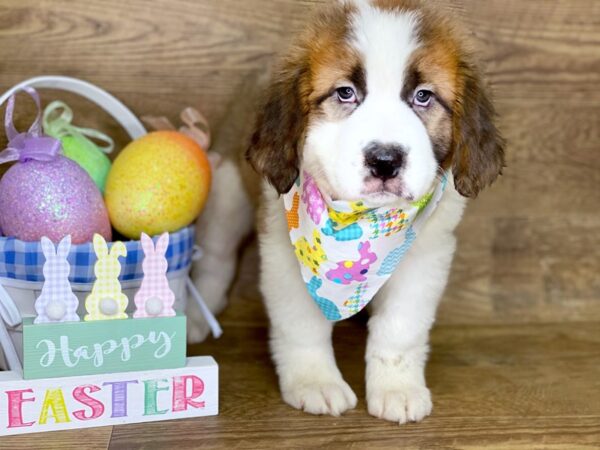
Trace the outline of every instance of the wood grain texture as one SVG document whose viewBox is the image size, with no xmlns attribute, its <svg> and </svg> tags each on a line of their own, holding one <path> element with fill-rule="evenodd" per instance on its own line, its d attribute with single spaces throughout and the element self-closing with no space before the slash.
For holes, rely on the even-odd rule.
<svg viewBox="0 0 600 450">
<path fill-rule="evenodd" d="M 118 427 L 114 429 L 110 447 L 118 449 L 165 448 L 177 443 L 178 448 L 418 448 L 502 448 L 519 449 L 542 448 L 596 448 L 600 443 L 600 367 L 598 363 L 600 338 L 597 323 L 551 325 L 437 326 L 432 335 L 432 350 L 426 376 L 434 398 L 434 414 L 424 422 L 400 427 L 368 416 L 364 399 L 364 351 L 366 334 L 363 315 L 337 326 L 334 337 L 340 368 L 359 398 L 358 408 L 339 418 L 310 416 L 292 409 L 281 402 L 274 372 L 266 347 L 267 331 L 264 324 L 251 324 L 234 312 L 243 309 L 256 312 L 256 317 L 264 318 L 258 302 L 236 295 L 223 317 L 225 333 L 222 339 L 194 346 L 191 352 L 213 354 L 221 364 L 221 415 L 199 420 Z"/>
<path fill-rule="evenodd" d="M 50 433 L 38 433 L 29 435 L 11 436 L 5 436 L 0 438 L 0 448 L 8 450 L 36 450 L 41 449 L 80 450 L 84 448 L 87 450 L 103 450 L 107 449 L 110 441 L 112 431 L 112 427 L 106 427 L 102 428 L 93 428 L 74 431 L 58 431 Z"/>
<path fill-rule="evenodd" d="M 351 448 L 444 448 L 557 449 L 600 448 L 600 212 L 600 2 L 593 0 L 428 0 L 434 7 L 457 16 L 472 36 L 493 86 L 502 130 L 508 140 L 507 168 L 502 179 L 470 205 L 458 231 L 459 248 L 433 337 L 432 354 L 427 376 L 434 395 L 434 416 L 420 424 L 399 427 L 370 418 L 364 409 L 364 314 L 337 327 L 335 339 L 340 368 L 361 399 L 358 409 L 341 418 L 314 418 L 289 409 L 280 401 L 275 375 L 267 353 L 267 324 L 256 283 L 256 245 L 245 250 L 238 280 L 231 293 L 231 305 L 222 316 L 225 338 L 192 348 L 192 354 L 213 354 L 222 366 L 222 414 L 217 418 L 114 428 L 110 449 L 227 447 L 232 448 L 336 447 Z M 188 104 L 202 108 L 215 126 L 219 124 L 235 92 L 250 72 L 265 70 L 321 0 L 106 0 L 102 2 L 59 0 L 0 0 L 0 89 L 31 76 L 50 73 L 78 76 L 99 84 L 125 101 L 138 114 L 165 115 L 172 119 Z M 81 442 L 106 448 L 111 429 L 0 439 L 1 448 L 77 447 Z M 84 125 L 99 126 L 109 131 L 121 145 L 128 140 L 113 122 L 86 102 L 62 95 L 75 108 L 77 120 Z M 28 110 L 24 108 L 18 122 L 24 125 Z M 57 95 L 48 91 L 43 98 L 52 99 Z"/>
<path fill-rule="evenodd" d="M 400 427 L 368 416 L 364 399 L 364 382 L 365 314 L 345 322 L 335 329 L 334 339 L 340 368 L 359 398 L 358 408 L 339 418 L 310 416 L 294 410 L 282 403 L 266 345 L 267 335 L 264 312 L 257 298 L 239 295 L 253 270 L 244 269 L 232 296 L 232 304 L 222 317 L 225 336 L 190 348 L 190 354 L 213 354 L 221 365 L 220 416 L 186 420 L 121 426 L 109 428 L 6 438 L 0 439 L 0 448 L 12 449 L 63 448 L 88 448 L 132 449 L 197 448 L 360 448 L 453 449 L 597 449 L 600 445 L 600 336 L 597 323 L 576 323 L 537 325 L 437 326 L 432 333 L 432 352 L 426 375 L 435 403 L 433 415 L 423 422 Z M 247 264 L 254 258 L 255 248 L 251 247 L 245 254 Z"/>
<path fill-rule="evenodd" d="M 431 0 L 437 9 L 454 14 L 471 34 L 495 91 L 502 129 L 509 142 L 505 175 L 495 186 L 470 205 L 459 231 L 460 244 L 452 279 L 438 320 L 448 324 L 580 320 L 600 319 L 598 276 L 600 261 L 595 231 L 600 225 L 600 143 L 600 3 L 592 0 L 507 0 Z M 215 126 L 220 122 L 236 90 L 250 72 L 264 70 L 321 1 L 259 0 L 209 0 L 195 1 L 147 0 L 93 2 L 60 0 L 0 0 L 0 83 L 3 89 L 27 77 L 44 73 L 57 73 L 82 77 L 103 86 L 125 101 L 138 114 L 166 115 L 176 122 L 178 113 L 189 104 L 202 108 Z M 122 146 L 128 139 L 113 121 L 89 104 L 70 95 L 46 92 L 44 98 L 62 97 L 75 106 L 78 123 L 107 129 Z M 18 122 L 24 126 L 31 109 L 21 107 Z"/>
</svg>

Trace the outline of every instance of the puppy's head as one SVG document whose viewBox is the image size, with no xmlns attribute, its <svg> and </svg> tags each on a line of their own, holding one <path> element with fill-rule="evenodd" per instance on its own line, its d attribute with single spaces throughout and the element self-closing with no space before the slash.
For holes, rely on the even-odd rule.
<svg viewBox="0 0 600 450">
<path fill-rule="evenodd" d="M 315 177 L 321 190 L 336 200 L 366 200 L 380 205 L 418 199 L 427 192 L 440 170 L 452 168 L 456 188 L 463 196 L 474 197 L 500 174 L 504 163 L 503 142 L 494 123 L 495 112 L 477 68 L 463 45 L 462 40 L 446 20 L 429 12 L 413 0 L 339 0 L 322 11 L 285 57 L 270 86 L 247 155 L 249 161 L 281 194 L 288 191 L 302 167 Z"/>
</svg>

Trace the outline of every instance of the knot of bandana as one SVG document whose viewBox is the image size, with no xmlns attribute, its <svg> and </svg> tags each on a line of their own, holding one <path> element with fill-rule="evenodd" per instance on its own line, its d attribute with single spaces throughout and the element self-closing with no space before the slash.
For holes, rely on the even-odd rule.
<svg viewBox="0 0 600 450">
<path fill-rule="evenodd" d="M 448 175 L 444 174 L 429 193 L 406 207 L 371 207 L 363 202 L 334 201 L 323 196 L 313 178 L 305 170 L 284 198 L 289 235 L 309 294 L 328 320 L 337 321 L 347 318 L 357 313 L 367 305 L 391 275 L 410 248 L 416 238 L 421 225 L 433 212 L 441 199 L 447 183 Z"/>
</svg>

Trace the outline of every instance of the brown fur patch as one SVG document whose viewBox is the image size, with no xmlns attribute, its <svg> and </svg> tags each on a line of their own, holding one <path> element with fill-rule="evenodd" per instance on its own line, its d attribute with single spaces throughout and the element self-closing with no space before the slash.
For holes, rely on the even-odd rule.
<svg viewBox="0 0 600 450">
<path fill-rule="evenodd" d="M 423 85 L 430 87 L 436 96 L 436 100 L 431 107 L 421 110 L 417 108 L 415 112 L 419 115 L 427 129 L 433 145 L 436 159 L 443 169 L 447 169 L 451 164 L 452 134 L 452 116 L 453 105 L 456 100 L 456 90 L 460 53 L 457 43 L 454 39 L 454 31 L 446 20 L 422 8 L 419 12 L 419 25 L 418 32 L 421 45 L 410 58 L 406 73 L 406 79 L 401 96 L 407 103 L 411 103 L 414 92 L 418 86 Z"/>
<path fill-rule="evenodd" d="M 332 84 L 351 73 L 358 59 L 345 43 L 349 30 L 348 19 L 354 8 L 350 5 L 335 3 L 324 9 L 310 22 L 311 24 L 299 38 L 275 74 L 266 96 L 267 100 L 258 116 L 255 130 L 246 157 L 257 172 L 267 178 L 279 193 L 287 192 L 298 175 L 300 153 L 304 140 L 310 112 L 319 98 L 331 90 Z"/>
<path fill-rule="evenodd" d="M 466 39 L 449 20 L 423 7 L 419 9 L 420 18 L 419 37 L 422 45 L 412 57 L 409 66 L 409 79 L 415 83 L 433 85 L 436 95 L 448 113 L 443 115 L 439 108 L 432 108 L 424 120 L 433 143 L 436 156 L 442 167 L 446 169 L 452 166 L 457 190 L 466 197 L 475 197 L 481 189 L 492 183 L 501 172 L 504 165 L 504 141 L 495 125 L 496 113 L 480 73 L 470 53 L 465 47 Z M 388 5 L 398 4 L 401 9 L 405 7 L 405 0 L 381 0 Z M 410 1 L 409 4 L 414 7 L 415 2 Z M 402 92 L 405 99 L 408 93 Z"/>
<path fill-rule="evenodd" d="M 422 75 L 422 82 L 436 85 L 436 94 L 442 98 L 449 106 L 455 101 L 458 70 L 462 52 L 456 35 L 457 31 L 447 20 L 427 10 L 422 10 L 419 31 L 419 36 L 423 46 L 414 53 L 411 65 Z"/>
<path fill-rule="evenodd" d="M 456 189 L 465 197 L 476 197 L 481 190 L 489 185 L 501 174 L 505 163 L 504 156 L 504 141 L 495 125 L 496 113 L 480 74 L 472 64 L 465 60 L 459 69 L 458 80 L 458 95 L 454 105 L 453 122 L 453 172 Z"/>
<path fill-rule="evenodd" d="M 372 3 L 373 5 L 382 10 L 391 11 L 411 11 L 418 10 L 422 9 L 423 5 L 421 1 L 417 0 L 373 0 Z"/>
</svg>

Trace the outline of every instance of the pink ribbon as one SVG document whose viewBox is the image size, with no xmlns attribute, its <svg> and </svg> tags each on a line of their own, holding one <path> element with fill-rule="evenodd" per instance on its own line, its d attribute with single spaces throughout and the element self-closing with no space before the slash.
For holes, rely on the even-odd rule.
<svg viewBox="0 0 600 450">
<path fill-rule="evenodd" d="M 37 112 L 36 118 L 27 132 L 19 133 L 16 129 L 13 122 L 13 117 L 15 101 L 15 94 L 9 98 L 5 115 L 5 125 L 6 135 L 9 142 L 6 149 L 0 152 L 0 164 L 16 161 L 23 162 L 30 160 L 45 161 L 51 161 L 58 155 L 61 149 L 61 144 L 59 140 L 48 136 L 43 135 L 41 124 L 41 106 L 39 96 L 35 89 L 28 87 L 24 87 L 20 89 L 30 95 L 36 104 Z"/>
<path fill-rule="evenodd" d="M 203 150 L 208 151 L 211 144 L 211 133 L 208 121 L 204 115 L 199 111 L 191 107 L 187 107 L 180 113 L 180 119 L 185 125 L 180 127 L 178 131 L 194 139 L 200 146 Z M 176 127 L 166 117 L 162 116 L 157 117 L 153 116 L 145 116 L 140 119 L 144 122 L 156 130 L 176 130 Z"/>
</svg>

